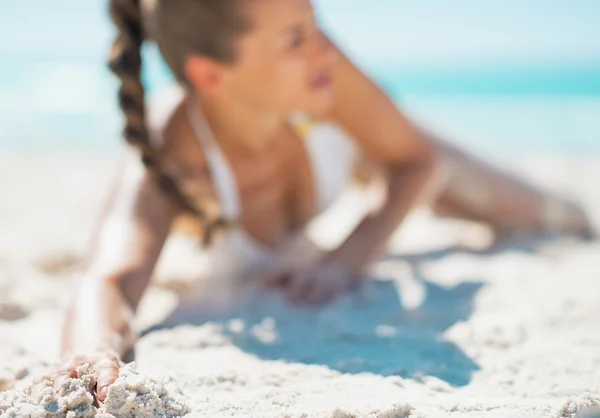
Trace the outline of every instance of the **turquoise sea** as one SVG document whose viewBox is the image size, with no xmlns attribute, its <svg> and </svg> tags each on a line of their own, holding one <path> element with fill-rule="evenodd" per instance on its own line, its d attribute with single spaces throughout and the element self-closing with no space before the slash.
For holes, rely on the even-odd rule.
<svg viewBox="0 0 600 418">
<path fill-rule="evenodd" d="M 600 4 L 589 1 L 522 3 L 491 0 L 484 5 L 466 0 L 459 0 L 450 7 L 430 0 L 415 4 L 406 0 L 349 3 L 338 0 L 321 0 L 315 2 L 324 26 L 339 43 L 394 99 L 400 108 L 419 122 L 448 133 L 457 142 L 487 153 L 510 152 L 600 152 L 600 30 L 591 15 L 600 16 Z M 98 0 L 78 1 L 8 0 L 0 3 L 0 150 L 10 148 L 113 148 L 119 146 L 120 117 L 115 104 L 115 82 L 104 62 L 113 33 L 105 12 L 106 2 Z M 145 51 L 146 63 L 145 78 L 149 90 L 156 90 L 170 81 L 153 48 Z"/>
</svg>

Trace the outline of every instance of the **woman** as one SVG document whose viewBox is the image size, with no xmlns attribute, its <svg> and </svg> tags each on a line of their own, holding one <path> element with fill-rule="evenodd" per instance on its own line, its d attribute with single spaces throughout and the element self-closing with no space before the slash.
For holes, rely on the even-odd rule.
<svg viewBox="0 0 600 418">
<path fill-rule="evenodd" d="M 353 176 L 357 153 L 383 169 L 387 197 L 379 209 L 364 218 L 340 246 L 315 258 L 310 266 L 261 279 L 274 287 L 282 289 L 293 302 L 322 303 L 355 284 L 362 268 L 376 254 L 409 211 L 419 201 L 436 173 L 445 172 L 443 187 L 438 184 L 434 207 L 444 214 L 487 222 L 502 230 L 545 230 L 550 223 L 564 233 L 585 234 L 591 229 L 584 213 L 574 205 L 554 197 L 549 212 L 545 196 L 416 131 L 381 91 L 330 44 L 317 27 L 309 0 L 145 0 L 111 0 L 111 14 L 120 31 L 111 55 L 111 67 L 122 83 L 118 98 L 126 119 L 125 138 L 132 147 L 131 157 L 99 225 L 87 270 L 75 293 L 64 331 L 62 352 L 67 362 L 54 378 L 55 385 L 72 375 L 77 366 L 88 361 L 98 374 L 98 399 L 105 399 L 108 387 L 118 376 L 119 359 L 136 341 L 131 321 L 168 234 L 183 215 L 194 215 L 207 244 L 225 248 L 240 275 L 266 271 L 276 251 L 301 232 L 309 221 L 329 207 Z M 147 120 L 144 105 L 144 89 L 140 80 L 140 48 L 145 36 L 157 42 L 164 59 L 183 88 L 166 113 Z M 212 242 L 213 231 L 225 230 L 225 236 Z M 439 155 L 444 162 L 448 170 L 435 170 Z"/>
</svg>

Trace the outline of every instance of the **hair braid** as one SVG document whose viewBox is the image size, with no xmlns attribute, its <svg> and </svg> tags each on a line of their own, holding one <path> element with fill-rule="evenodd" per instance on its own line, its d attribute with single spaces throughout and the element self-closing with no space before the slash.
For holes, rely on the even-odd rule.
<svg viewBox="0 0 600 418">
<path fill-rule="evenodd" d="M 125 117 L 125 126 L 123 135 L 128 144 L 136 148 L 140 151 L 143 164 L 155 177 L 162 190 L 178 204 L 205 222 L 205 229 L 204 243 L 208 242 L 212 234 L 223 222 L 219 220 L 212 222 L 208 222 L 205 212 L 192 203 L 189 198 L 182 193 L 173 180 L 161 168 L 161 161 L 159 153 L 151 145 L 145 117 L 145 97 L 144 88 L 141 78 L 141 70 L 142 66 L 141 49 L 144 39 L 144 31 L 140 6 L 140 0 L 110 0 L 110 13 L 112 20 L 119 30 L 111 50 L 109 66 L 113 73 L 119 77 L 121 84 L 118 94 L 119 105 Z"/>
</svg>

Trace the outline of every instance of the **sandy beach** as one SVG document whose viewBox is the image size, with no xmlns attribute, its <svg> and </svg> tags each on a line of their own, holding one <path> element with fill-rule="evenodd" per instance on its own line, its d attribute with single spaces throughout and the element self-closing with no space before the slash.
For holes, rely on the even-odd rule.
<svg viewBox="0 0 600 418">
<path fill-rule="evenodd" d="M 185 253 L 172 269 L 166 262 L 156 272 L 155 282 L 141 305 L 139 325 L 144 332 L 136 348 L 136 366 L 141 376 L 168 381 L 189 408 L 191 417 L 388 417 L 512 417 L 587 418 L 600 417 L 600 243 L 566 239 L 532 243 L 514 243 L 489 252 L 485 247 L 489 234 L 481 225 L 434 218 L 425 209 L 414 212 L 391 240 L 388 254 L 371 268 L 371 277 L 356 294 L 348 295 L 329 307 L 317 311 L 288 307 L 278 295 L 255 290 L 228 306 L 220 304 L 216 296 L 205 292 L 206 302 L 183 310 L 178 320 L 161 324 L 178 304 L 177 292 L 202 257 Z M 8 153 L 0 157 L 0 389 L 18 393 L 57 360 L 61 321 L 71 288 L 80 273 L 92 229 L 121 158 L 120 154 L 71 152 L 59 154 Z M 542 185 L 581 199 L 600 225 L 600 157 L 538 158 L 514 163 L 516 169 Z M 178 253 L 178 242 L 169 243 L 172 253 Z"/>
</svg>

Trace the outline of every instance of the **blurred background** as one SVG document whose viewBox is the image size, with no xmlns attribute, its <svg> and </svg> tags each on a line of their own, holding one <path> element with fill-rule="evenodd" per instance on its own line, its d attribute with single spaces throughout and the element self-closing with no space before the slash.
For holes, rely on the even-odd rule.
<svg viewBox="0 0 600 418">
<path fill-rule="evenodd" d="M 419 370 L 417 383 L 407 386 L 410 401 L 454 405 L 451 410 L 476 413 L 482 408 L 499 413 L 500 405 L 518 405 L 524 413 L 506 412 L 506 416 L 544 415 L 558 406 L 555 398 L 590 391 L 598 382 L 599 285 L 600 245 L 547 246 L 537 255 L 519 246 L 494 255 L 479 251 L 489 236 L 478 226 L 415 214 L 408 218 L 390 248 L 398 255 L 379 266 L 379 276 L 394 279 L 398 294 L 377 285 L 366 308 L 348 304 L 315 322 L 290 310 L 284 326 L 295 345 L 284 356 L 328 361 L 332 352 L 351 368 L 372 364 L 362 359 L 392 359 L 393 370 Z M 584 203 L 600 226 L 600 4 L 600 0 L 313 0 L 324 29 L 356 62 L 382 86 L 409 117 L 476 154 L 515 169 L 544 186 L 567 194 Z M 12 375 L 40 376 L 36 360 L 54 361 L 58 356 L 59 328 L 76 279 L 82 275 L 92 233 L 120 164 L 122 117 L 117 105 L 117 81 L 107 68 L 107 57 L 114 35 L 105 0 L 0 0 L 0 389 L 3 365 L 13 367 Z M 205 343 L 191 334 L 168 334 L 141 347 L 142 366 L 201 389 L 197 399 L 208 399 L 223 414 L 222 402 L 212 399 L 231 399 L 232 384 L 249 388 L 234 400 L 257 399 L 254 382 L 278 382 L 289 391 L 292 406 L 298 394 L 324 378 L 322 372 L 281 372 L 261 363 L 242 363 L 242 376 L 230 373 L 228 356 L 217 392 L 206 392 L 202 383 L 220 380 L 182 373 L 214 372 L 212 353 L 230 353 L 220 334 L 207 333 L 207 350 L 190 350 Z M 148 292 L 140 316 L 142 325 L 155 324 L 176 300 L 178 279 L 195 276 L 199 266 L 196 243 L 190 248 L 173 241 L 171 262 L 156 274 L 159 284 Z M 145 46 L 144 78 L 148 91 L 155 92 L 172 81 L 155 48 Z M 483 371 L 470 391 L 452 392 L 428 378 L 428 374 L 464 385 L 479 366 Z M 385 398 L 391 393 L 366 375 L 351 392 L 339 392 L 338 396 L 350 399 L 367 388 Z M 345 214 L 366 205 L 361 197 L 340 205 Z M 306 323 L 317 339 L 298 342 L 304 328 Z M 329 227 L 345 223 L 345 217 L 337 215 Z M 332 340 L 319 339 L 340 325 Z M 472 254 L 452 250 L 469 246 L 477 250 Z M 338 384 L 327 376 L 326 384 L 337 392 Z M 256 311 L 260 315 L 272 308 L 266 303 Z M 266 324 L 259 335 L 273 335 Z M 486 402 L 494 391 L 500 396 Z"/>
<path fill-rule="evenodd" d="M 594 0 L 485 0 L 458 0 L 443 3 L 436 0 L 380 0 L 374 1 L 314 0 L 323 27 L 394 99 L 407 113 L 421 123 L 444 130 L 474 151 L 492 156 L 520 153 L 581 153 L 600 152 L 600 38 L 597 33 L 600 2 Z M 106 12 L 106 0 L 23 0 L 0 1 L 0 149 L 109 149 L 122 146 L 119 137 L 121 118 L 116 106 L 115 81 L 104 64 L 114 34 Z M 145 78 L 149 89 L 156 89 L 169 82 L 169 76 L 151 45 L 146 51 Z"/>
</svg>

